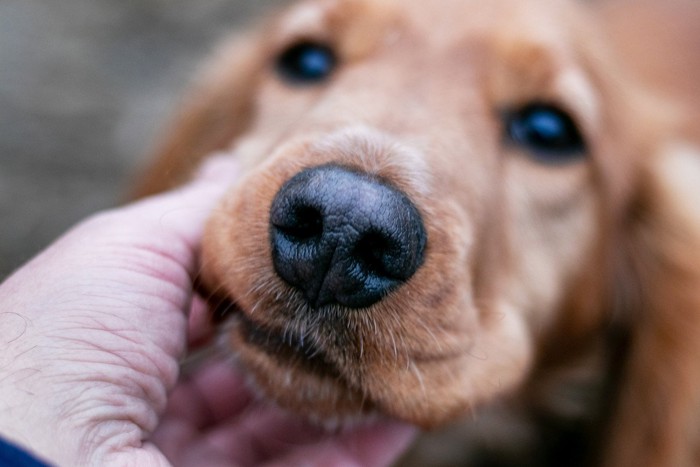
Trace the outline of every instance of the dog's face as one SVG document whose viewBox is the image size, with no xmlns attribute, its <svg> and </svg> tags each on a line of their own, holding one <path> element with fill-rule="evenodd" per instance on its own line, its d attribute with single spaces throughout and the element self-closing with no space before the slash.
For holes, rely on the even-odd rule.
<svg viewBox="0 0 700 467">
<path fill-rule="evenodd" d="M 249 369 L 257 386 L 282 405 L 320 419 L 343 418 L 378 411 L 427 426 L 443 422 L 518 387 L 530 371 L 546 336 L 554 329 L 591 329 L 599 319 L 571 295 L 585 295 L 604 269 L 602 259 L 610 233 L 602 226 L 617 208 L 610 194 L 626 190 L 629 174 L 614 168 L 630 155 L 618 150 L 625 130 L 614 112 L 628 112 L 627 104 L 600 69 L 595 32 L 586 28 L 585 6 L 566 0 L 447 0 L 436 2 L 407 1 L 319 0 L 293 7 L 266 30 L 265 44 L 257 49 L 260 57 L 249 127 L 234 147 L 247 173 L 212 216 L 205 238 L 203 264 L 206 288 L 229 301 L 225 340 L 242 364 Z"/>
</svg>

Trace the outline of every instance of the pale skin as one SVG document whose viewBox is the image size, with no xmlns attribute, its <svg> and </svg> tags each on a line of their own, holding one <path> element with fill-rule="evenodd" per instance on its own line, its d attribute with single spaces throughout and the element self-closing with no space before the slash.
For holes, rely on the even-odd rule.
<svg viewBox="0 0 700 467">
<path fill-rule="evenodd" d="M 196 181 L 181 189 L 92 217 L 81 223 L 0 285 L 0 436 L 57 465 L 209 466 L 298 465 L 386 466 L 395 460 L 415 436 L 414 428 L 387 419 L 331 434 L 253 396 L 244 383 L 245 377 L 228 362 L 213 360 L 186 377 L 179 375 L 179 362 L 186 350 L 212 330 L 206 324 L 203 305 L 191 288 L 198 269 L 198 250 L 205 220 L 238 172 L 234 162 L 218 157 L 205 166 Z"/>
</svg>

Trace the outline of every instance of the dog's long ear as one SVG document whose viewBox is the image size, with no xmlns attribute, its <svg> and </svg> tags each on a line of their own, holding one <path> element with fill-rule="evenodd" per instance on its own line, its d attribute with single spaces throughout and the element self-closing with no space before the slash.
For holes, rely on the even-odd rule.
<svg viewBox="0 0 700 467">
<path fill-rule="evenodd" d="M 632 291 L 636 296 L 625 317 L 631 329 L 626 358 L 621 375 L 617 403 L 611 415 L 610 438 L 604 465 L 608 467 L 674 467 L 695 466 L 698 462 L 700 407 L 700 148 L 675 143 L 657 151 L 656 156 L 649 159 L 629 224 L 628 254 L 636 284 Z"/>
<path fill-rule="evenodd" d="M 258 76 L 264 64 L 265 41 L 261 33 L 256 31 L 230 40 L 221 47 L 204 68 L 201 76 L 181 106 L 179 112 L 165 131 L 163 140 L 149 159 L 150 163 L 136 180 L 130 195 L 133 199 L 169 189 L 185 181 L 192 171 L 206 155 L 229 146 L 235 138 L 246 130 L 253 116 L 253 102 Z"/>
</svg>

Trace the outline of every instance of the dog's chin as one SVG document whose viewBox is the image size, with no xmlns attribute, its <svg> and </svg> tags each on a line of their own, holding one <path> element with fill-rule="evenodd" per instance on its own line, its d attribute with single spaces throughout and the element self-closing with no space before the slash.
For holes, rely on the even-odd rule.
<svg viewBox="0 0 700 467">
<path fill-rule="evenodd" d="M 395 355 L 396 360 L 373 358 L 366 354 L 362 363 L 333 339 L 325 340 L 316 335 L 304 336 L 291 324 L 274 324 L 253 312 L 242 309 L 229 300 L 214 310 L 214 317 L 225 318 L 221 323 L 221 343 L 226 352 L 230 353 L 248 376 L 248 380 L 255 393 L 285 409 L 327 428 L 353 426 L 384 417 L 399 419 L 427 428 L 434 428 L 453 421 L 472 409 L 475 403 L 492 398 L 493 393 L 502 392 L 504 380 L 500 378 L 479 377 L 492 366 L 480 370 L 479 363 L 488 364 L 494 359 L 472 355 L 468 352 L 460 351 L 423 356 L 412 361 L 402 360 L 400 354 Z M 466 368 L 473 368 L 476 382 L 472 384 L 461 384 L 465 376 L 459 372 Z M 509 362 L 495 362 L 496 371 Z M 517 364 L 525 357 L 515 357 Z M 374 347 L 365 342 L 366 347 Z"/>
<path fill-rule="evenodd" d="M 224 323 L 224 345 L 232 350 L 233 355 L 249 374 L 253 389 L 282 407 L 328 428 L 353 425 L 376 418 L 378 412 L 368 395 L 361 389 L 350 387 L 337 364 L 330 360 L 324 350 L 290 331 L 277 330 L 255 321 L 244 311 L 236 308 Z"/>
</svg>

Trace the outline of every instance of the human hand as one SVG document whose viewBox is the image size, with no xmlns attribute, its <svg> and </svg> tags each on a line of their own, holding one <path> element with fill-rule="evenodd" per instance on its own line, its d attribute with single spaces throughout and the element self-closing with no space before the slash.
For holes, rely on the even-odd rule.
<svg viewBox="0 0 700 467">
<path fill-rule="evenodd" d="M 237 171 L 231 161 L 217 160 L 207 167 L 197 181 L 184 188 L 96 216 L 83 222 L 10 277 L 0 289 L 0 434 L 58 465 L 169 465 L 168 458 L 183 465 L 250 465 L 300 461 L 313 465 L 382 465 L 391 461 L 411 438 L 412 429 L 387 422 L 333 436 L 303 424 L 284 412 L 253 401 L 241 383 L 241 377 L 223 363 L 214 363 L 178 384 L 179 361 L 187 346 L 188 322 L 187 313 L 193 302 L 192 280 L 196 273 L 199 244 L 205 219 L 225 190 L 236 179 Z"/>
<path fill-rule="evenodd" d="M 299 466 L 312 467 L 387 466 L 406 448 L 413 435 L 415 429 L 399 423 L 384 421 L 330 433 L 278 408 L 255 400 L 242 381 L 244 377 L 227 362 L 214 361 L 180 383 L 172 394 L 167 410 L 151 439 L 169 459 L 176 459 L 175 465 L 187 467 L 257 466 L 264 465 L 268 467 Z"/>
</svg>

